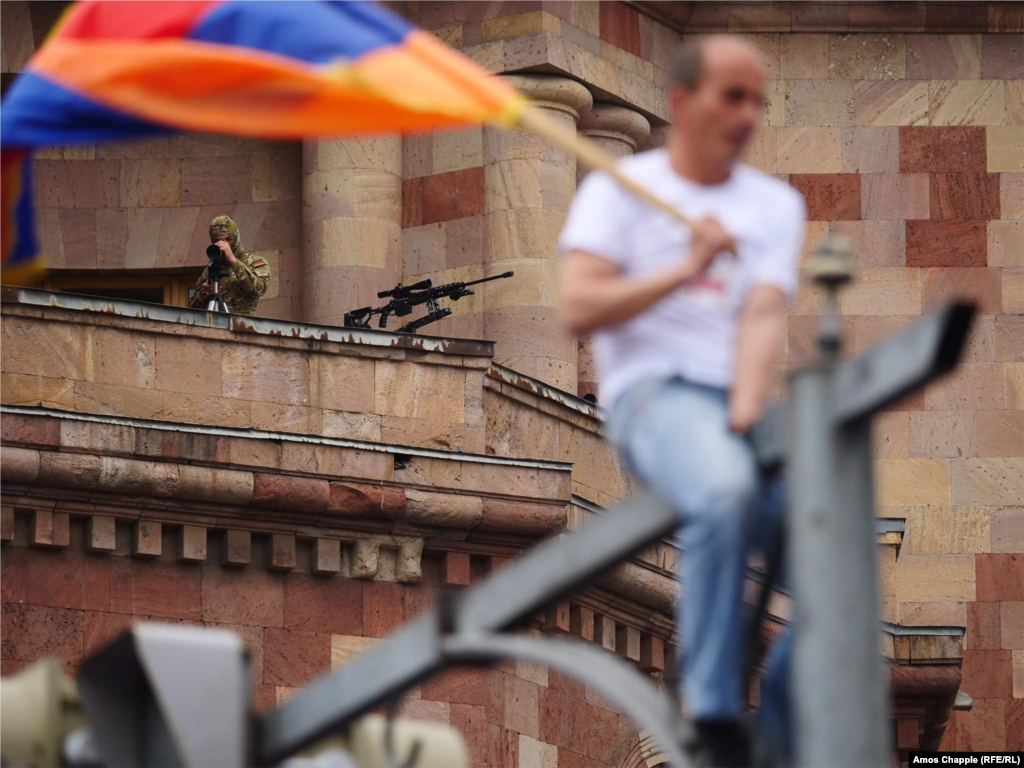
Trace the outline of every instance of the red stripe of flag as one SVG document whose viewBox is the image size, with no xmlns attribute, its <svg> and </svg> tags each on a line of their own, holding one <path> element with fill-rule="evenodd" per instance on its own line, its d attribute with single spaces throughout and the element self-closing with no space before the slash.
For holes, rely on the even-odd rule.
<svg viewBox="0 0 1024 768">
<path fill-rule="evenodd" d="M 57 34 L 59 38 L 126 39 L 132 40 L 186 37 L 212 6 L 223 4 L 224 0 L 198 0 L 194 1 L 168 0 L 151 0 L 147 2 L 138 2 L 134 0 L 107 0 L 103 2 L 82 2 L 77 4 Z"/>
</svg>

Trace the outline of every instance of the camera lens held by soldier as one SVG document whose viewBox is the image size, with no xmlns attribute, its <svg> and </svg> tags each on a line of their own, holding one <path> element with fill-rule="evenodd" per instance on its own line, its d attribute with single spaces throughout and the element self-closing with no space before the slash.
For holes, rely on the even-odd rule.
<svg viewBox="0 0 1024 768">
<path fill-rule="evenodd" d="M 205 251 L 210 264 L 203 272 L 196 284 L 196 292 L 190 301 L 189 306 L 242 315 L 255 315 L 259 300 L 266 292 L 270 276 L 270 268 L 266 261 L 246 251 L 241 243 L 239 231 L 235 222 L 229 216 L 217 216 L 212 221 L 209 229 L 211 244 Z"/>
</svg>

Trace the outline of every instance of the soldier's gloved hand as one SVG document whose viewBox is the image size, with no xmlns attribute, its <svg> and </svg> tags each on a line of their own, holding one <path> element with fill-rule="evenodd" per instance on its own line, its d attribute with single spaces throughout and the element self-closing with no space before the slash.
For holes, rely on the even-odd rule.
<svg viewBox="0 0 1024 768">
<path fill-rule="evenodd" d="M 222 252 L 227 262 L 232 265 L 236 264 L 237 260 L 228 242 L 224 240 L 218 240 L 215 244 Z"/>
<path fill-rule="evenodd" d="M 199 294 L 204 298 L 210 295 L 213 291 L 213 286 L 210 282 L 206 282 L 201 284 L 199 288 Z"/>
</svg>

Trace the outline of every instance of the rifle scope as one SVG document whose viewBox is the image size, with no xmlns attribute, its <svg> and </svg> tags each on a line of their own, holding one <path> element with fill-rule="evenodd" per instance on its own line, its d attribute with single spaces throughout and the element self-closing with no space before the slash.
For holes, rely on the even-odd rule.
<svg viewBox="0 0 1024 768">
<path fill-rule="evenodd" d="M 426 279 L 409 286 L 405 286 L 400 283 L 393 289 L 382 291 L 377 293 L 378 298 L 394 297 L 398 298 L 406 296 L 410 291 L 428 289 L 432 287 L 432 280 Z"/>
</svg>

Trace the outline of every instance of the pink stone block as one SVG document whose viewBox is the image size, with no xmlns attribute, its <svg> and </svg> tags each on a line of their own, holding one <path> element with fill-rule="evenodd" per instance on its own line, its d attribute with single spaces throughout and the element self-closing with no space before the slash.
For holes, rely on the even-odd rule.
<svg viewBox="0 0 1024 768">
<path fill-rule="evenodd" d="M 594 615 L 594 632 L 593 639 L 596 644 L 612 652 L 616 651 L 616 637 L 615 624 L 614 620 L 606 616 L 598 616 Z"/>
<path fill-rule="evenodd" d="M 3 40 L 4 72 L 20 73 L 24 69 L 35 50 L 35 43 L 33 39 L 30 8 L 27 3 L 8 6 L 5 12 L 5 18 L 2 32 Z"/>
<path fill-rule="evenodd" d="M 49 510 L 35 510 L 32 515 L 29 544 L 34 547 L 67 547 L 70 539 L 69 517 L 67 513 L 53 512 Z"/>
<path fill-rule="evenodd" d="M 929 219 L 929 197 L 928 174 L 865 174 L 862 178 L 862 218 L 877 220 L 910 219 Z"/>
<path fill-rule="evenodd" d="M 106 208 L 96 210 L 95 233 L 95 240 L 97 267 L 101 269 L 116 269 L 125 267 L 127 239 L 127 212 L 123 209 Z"/>
<path fill-rule="evenodd" d="M 95 269 L 97 265 L 97 246 L 96 211 L 92 209 L 76 209 L 66 208 L 59 211 L 66 267 L 76 269 Z"/>
<path fill-rule="evenodd" d="M 890 173 L 899 171 L 900 156 L 899 129 L 894 127 L 855 127 L 842 129 L 841 170 L 845 173 Z"/>
<path fill-rule="evenodd" d="M 145 520 L 140 520 L 133 524 L 132 541 L 132 555 L 138 557 L 159 557 L 162 552 L 162 524 L 158 522 Z"/>
<path fill-rule="evenodd" d="M 996 268 L 969 268 L 949 267 L 922 270 L 922 304 L 928 310 L 934 310 L 954 300 L 966 299 L 976 301 L 982 314 L 999 314 L 1002 310 L 1002 290 L 1000 270 Z"/>
<path fill-rule="evenodd" d="M 87 519 L 86 536 L 86 549 L 91 552 L 111 553 L 116 549 L 116 531 L 115 518 L 104 515 L 92 515 Z"/>
<path fill-rule="evenodd" d="M 992 553 L 1005 553 L 1024 552 L 1024 507 L 1019 508 L 1010 508 L 993 510 L 990 521 Z"/>
<path fill-rule="evenodd" d="M 616 650 L 617 654 L 630 661 L 639 662 L 640 658 L 640 651 L 641 639 L 639 630 L 628 625 L 623 624 L 616 626 Z"/>
<path fill-rule="evenodd" d="M 981 79 L 981 37 L 976 35 L 925 34 L 925 35 L 907 35 L 907 79 L 916 80 L 930 80 Z"/>
<path fill-rule="evenodd" d="M 13 541 L 14 537 L 14 511 L 12 507 L 2 507 L 0 510 L 0 541 L 6 542 Z"/>
<path fill-rule="evenodd" d="M 277 628 L 267 628 L 264 632 L 264 663 L 263 678 L 265 683 L 295 687 L 301 686 L 330 670 L 330 652 L 331 640 L 330 635 L 297 631 Z"/>
<path fill-rule="evenodd" d="M 181 206 L 203 206 L 233 204 L 241 202 L 252 202 L 252 158 L 247 156 L 238 157 L 208 157 L 182 160 L 182 183 Z"/>
<path fill-rule="evenodd" d="M 447 585 L 456 586 L 468 586 L 470 582 L 470 557 L 468 553 L 446 552 L 443 557 L 442 566 L 442 583 Z"/>
<path fill-rule="evenodd" d="M 285 199 L 272 202 L 258 230 L 246 235 L 242 242 L 254 251 L 275 250 L 297 247 L 302 241 L 302 209 L 299 199 Z"/>
<path fill-rule="evenodd" d="M 270 538 L 270 570 L 285 571 L 293 569 L 296 564 L 296 540 L 294 535 L 286 534 L 272 534 Z"/>
<path fill-rule="evenodd" d="M 181 203 L 181 188 L 182 184 L 181 167 L 179 160 L 157 157 L 149 157 L 136 160 L 123 160 L 121 164 L 120 187 L 120 205 L 125 208 L 154 207 L 178 207 Z"/>
<path fill-rule="evenodd" d="M 981 56 L 981 78 L 987 80 L 993 79 L 1014 80 L 1024 79 L 1024 35 L 1018 34 L 987 34 L 981 36 L 982 51 Z"/>
<path fill-rule="evenodd" d="M 156 252 L 156 267 L 179 267 L 198 263 L 198 257 L 188 249 L 197 225 L 199 208 L 194 207 L 185 208 L 169 208 L 164 211 L 160 226 Z"/>
<path fill-rule="evenodd" d="M 284 619 L 284 594 L 283 577 L 279 574 L 252 568 L 237 570 L 223 568 L 220 564 L 204 566 L 202 570 L 202 618 L 204 622 L 216 622 L 268 627 L 282 627 Z"/>
<path fill-rule="evenodd" d="M 792 32 L 839 32 L 846 31 L 849 20 L 849 12 L 847 4 L 842 2 L 832 3 L 806 3 L 798 2 L 792 5 Z"/>
<path fill-rule="evenodd" d="M 17 604 L 4 603 L 2 607 L 2 648 L 4 660 L 33 662 L 45 656 L 58 656 L 65 664 L 74 665 L 81 661 L 83 649 L 83 611 Z"/>
<path fill-rule="evenodd" d="M 66 266 L 61 227 L 60 222 L 59 209 L 53 208 L 36 208 L 37 230 L 40 250 L 50 268 L 62 268 Z"/>
<path fill-rule="evenodd" d="M 235 206 L 233 217 L 240 232 L 244 237 L 243 244 L 247 246 L 255 242 L 271 204 L 267 202 L 255 202 L 253 203 L 240 203 Z"/>
<path fill-rule="evenodd" d="M 205 562 L 207 553 L 207 531 L 205 527 L 184 525 L 178 532 L 177 549 L 177 560 L 185 562 Z"/>
<path fill-rule="evenodd" d="M 126 211 L 127 217 L 127 241 L 125 249 L 125 267 L 131 269 L 144 269 L 153 268 L 156 263 L 156 256 L 162 219 L 164 214 L 164 209 L 130 209 Z"/>
<path fill-rule="evenodd" d="M 919 32 L 924 30 L 925 20 L 924 2 L 895 2 L 882 5 L 872 0 L 865 1 L 849 2 L 849 30 L 886 32 L 896 28 L 910 32 Z"/>
<path fill-rule="evenodd" d="M 224 533 L 222 544 L 221 563 L 226 566 L 244 567 L 251 562 L 251 531 L 227 529 Z"/>
<path fill-rule="evenodd" d="M 271 201 L 300 198 L 302 193 L 302 184 L 301 171 L 302 167 L 301 148 L 286 144 L 269 144 L 265 147 L 274 151 L 254 154 L 253 179 L 253 199 L 259 201 Z"/>
<path fill-rule="evenodd" d="M 363 637 L 385 637 L 399 627 L 405 621 L 403 598 L 403 586 L 396 584 L 372 581 L 363 584 Z"/>
<path fill-rule="evenodd" d="M 313 543 L 311 570 L 313 574 L 329 576 L 340 572 L 342 563 L 340 541 L 335 539 L 317 538 Z"/>
<path fill-rule="evenodd" d="M 403 178 L 407 180 L 432 175 L 433 171 L 432 160 L 433 134 L 413 134 L 404 138 L 402 143 L 403 161 Z"/>
</svg>

